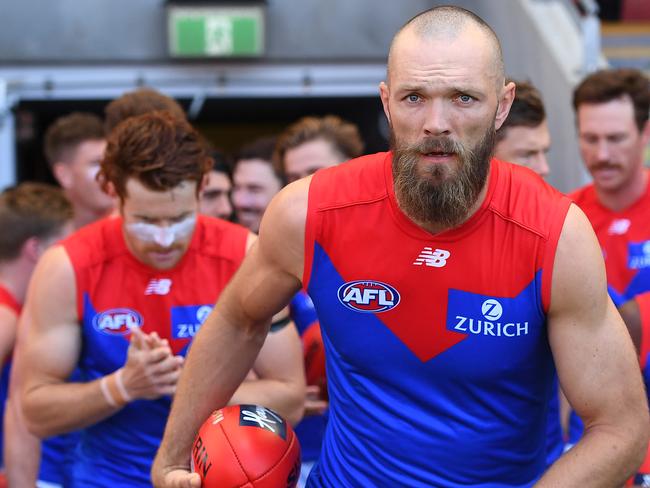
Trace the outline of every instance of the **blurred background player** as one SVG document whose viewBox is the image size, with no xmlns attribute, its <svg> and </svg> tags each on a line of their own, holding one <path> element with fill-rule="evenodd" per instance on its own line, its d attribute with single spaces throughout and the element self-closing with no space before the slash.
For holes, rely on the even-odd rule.
<svg viewBox="0 0 650 488">
<path fill-rule="evenodd" d="M 647 120 L 650 106 L 650 87 L 648 78 L 638 70 L 628 69 L 599 71 L 586 77 L 574 91 L 573 102 L 576 114 L 580 151 L 585 165 L 594 181 L 570 195 L 585 213 L 593 226 L 604 255 L 609 288 L 615 303 L 619 305 L 639 293 L 650 289 L 650 192 L 648 181 L 648 169 L 643 166 L 644 152 L 650 138 L 650 125 Z"/>
<path fill-rule="evenodd" d="M 102 120 L 93 113 L 75 112 L 57 119 L 45 132 L 44 150 L 45 155 L 53 175 L 62 188 L 66 197 L 72 205 L 74 213 L 74 228 L 78 229 L 112 213 L 115 208 L 115 201 L 100 189 L 96 178 L 106 145 L 105 132 Z M 28 432 L 20 415 L 21 409 L 20 405 L 15 405 L 5 413 L 8 422 L 14 425 L 10 440 L 12 461 L 12 478 L 24 480 L 32 480 L 37 470 L 39 483 L 49 483 L 55 486 L 63 484 L 71 463 L 71 452 L 77 441 L 77 435 L 73 433 L 46 439 L 42 444 Z M 11 379 L 12 384 L 20 381 L 16 367 Z M 10 402 L 20 402 L 19 395 L 11 395 Z M 29 453 L 29 458 L 25 458 L 24 453 Z"/>
<path fill-rule="evenodd" d="M 173 116 L 181 119 L 185 119 L 186 115 L 181 105 L 174 99 L 161 93 L 154 89 L 144 87 L 123 94 L 119 97 L 107 104 L 104 110 L 105 118 L 104 122 L 106 134 L 108 134 L 120 123 L 128 118 L 143 114 L 162 110 L 170 112 Z"/>
<path fill-rule="evenodd" d="M 175 100 L 151 88 L 142 88 L 125 93 L 105 106 L 105 122 L 93 114 L 75 113 L 57 120 L 46 132 L 45 151 L 55 176 L 63 187 L 69 186 L 65 193 L 74 204 L 76 229 L 102 218 L 107 214 L 97 211 L 97 202 L 105 202 L 109 197 L 100 187 L 96 177 L 106 144 L 105 135 L 126 118 L 157 110 L 167 110 L 177 117 L 186 118 L 183 109 Z M 62 486 L 70 475 L 78 437 L 75 432 L 46 439 L 41 444 L 39 439 L 28 432 L 21 414 L 20 398 L 17 394 L 11 396 L 10 401 L 15 404 L 6 414 L 7 421 L 14 426 L 11 439 L 12 478 L 16 480 L 16 486 L 30 485 L 37 472 L 40 485 L 48 482 L 50 486 Z M 11 379 L 13 390 L 19 391 L 17 368 Z M 110 198 L 112 211 L 114 211 L 114 199 Z M 75 372 L 70 380 L 79 380 Z M 57 154 L 63 156 L 61 161 L 56 161 Z M 39 457 L 39 446 L 43 453 Z"/>
<path fill-rule="evenodd" d="M 305 117 L 290 125 L 278 138 L 273 157 L 277 171 L 285 173 L 286 179 L 290 182 L 311 175 L 320 169 L 336 165 L 361 155 L 364 145 L 357 126 L 334 115 L 329 115 L 322 117 Z M 302 467 L 298 487 L 304 487 L 308 476 L 319 456 L 327 419 L 327 400 L 325 365 L 325 354 L 318 318 L 312 301 L 304 291 L 300 291 L 292 300 L 290 306 L 291 314 L 303 341 L 307 387 L 304 419 L 294 428 L 300 440 L 302 452 Z"/>
<path fill-rule="evenodd" d="M 229 162 L 226 156 L 222 151 L 216 150 L 212 150 L 210 153 L 214 162 L 212 167 L 208 174 L 207 180 L 201 191 L 200 198 L 200 212 L 206 215 L 227 220 L 231 220 L 233 216 L 233 209 L 231 201 L 232 181 L 231 171 Z"/>
<path fill-rule="evenodd" d="M 500 160 L 507 161 L 528 167 L 544 178 L 550 173 L 547 156 L 551 143 L 544 105 L 540 93 L 530 82 L 511 80 L 515 82 L 516 86 L 515 98 L 507 118 L 502 126 L 496 133 L 495 157 Z"/>
<path fill-rule="evenodd" d="M 37 261 L 46 248 L 72 232 L 73 208 L 60 189 L 47 184 L 26 182 L 4 191 L 0 196 L 0 242 L 0 363 L 3 367 L 0 382 L 0 412 L 4 417 L 5 403 L 9 387 L 9 362 L 16 340 L 18 317 L 25 299 L 28 283 Z M 33 452 L 13 452 L 11 440 L 18 425 L 11 419 L 15 417 L 9 413 L 0 442 L 6 437 L 3 451 L 9 486 L 34 486 L 36 482 L 36 471 L 32 470 L 32 477 L 27 480 L 14 475 L 21 470 L 20 464 L 28 461 Z M 12 402 L 7 402 L 7 409 L 11 409 Z"/>
<path fill-rule="evenodd" d="M 63 189 L 74 210 L 74 223 L 76 229 L 110 214 L 114 209 L 114 200 L 99 189 L 96 177 L 106 144 L 104 126 L 102 120 L 94 114 L 75 112 L 58 119 L 46 130 L 44 151 L 54 177 Z"/>
<path fill-rule="evenodd" d="M 238 266 L 253 238 L 243 227 L 197 214 L 200 185 L 211 163 L 198 134 L 185 121 L 162 111 L 128 118 L 112 131 L 100 174 L 105 188 L 119 196 L 121 218 L 105 219 L 78 232 L 46 254 L 37 267 L 25 309 L 25 322 L 30 324 L 24 348 L 22 403 L 29 430 L 40 436 L 85 428 L 76 455 L 72 486 L 150 486 L 149 467 L 160 440 L 185 352 L 217 297 Z M 255 380 L 245 381 L 232 398 L 233 403 L 260 403 L 275 409 L 295 423 L 303 412 L 304 384 L 299 341 L 292 326 L 269 335 L 254 366 Z M 66 383 L 67 375 L 78 365 L 87 382 Z"/>
<path fill-rule="evenodd" d="M 329 115 L 322 117 L 304 117 L 288 127 L 279 137 L 274 154 L 274 161 L 289 183 L 310 175 L 320 169 L 337 165 L 344 161 L 360 156 L 363 151 L 364 145 L 357 126 L 334 115 Z"/>
<path fill-rule="evenodd" d="M 272 162 L 276 141 L 275 136 L 268 136 L 257 139 L 242 147 L 236 157 L 233 172 L 233 180 L 232 203 L 234 208 L 236 221 L 254 233 L 258 233 L 262 216 L 271 200 L 284 185 L 284 175 L 275 168 Z"/>
</svg>

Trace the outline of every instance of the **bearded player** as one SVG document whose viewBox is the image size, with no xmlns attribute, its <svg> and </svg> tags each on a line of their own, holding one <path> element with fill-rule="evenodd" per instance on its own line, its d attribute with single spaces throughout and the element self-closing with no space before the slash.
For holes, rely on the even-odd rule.
<svg viewBox="0 0 650 488">
<path fill-rule="evenodd" d="M 227 287 L 188 357 L 153 473 L 156 487 L 198 486 L 198 478 L 187 472 L 187 452 L 200 422 L 216 404 L 225 404 L 256 356 L 258 339 L 266 335 L 268 318 L 287 303 L 299 287 L 306 287 L 316 306 L 326 349 L 330 415 L 319 461 L 309 476 L 308 487 L 434 486 L 439 487 L 619 487 L 640 463 L 648 436 L 648 409 L 632 343 L 607 293 L 603 261 L 593 230 L 581 211 L 529 170 L 490 158 L 496 131 L 506 118 L 514 96 L 515 84 L 504 82 L 504 67 L 498 39 L 490 27 L 474 14 L 458 7 L 436 7 L 413 18 L 396 34 L 389 51 L 387 81 L 380 86 L 381 99 L 393 132 L 393 151 L 359 158 L 288 186 L 271 203 L 262 222 L 258 244 Z M 546 471 L 546 412 L 556 370 L 567 399 L 586 421 L 586 435 Z"/>
</svg>

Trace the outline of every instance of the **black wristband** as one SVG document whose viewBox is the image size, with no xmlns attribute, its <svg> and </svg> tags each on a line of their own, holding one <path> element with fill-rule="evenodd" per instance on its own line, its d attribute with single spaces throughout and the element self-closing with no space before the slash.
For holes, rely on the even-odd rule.
<svg viewBox="0 0 650 488">
<path fill-rule="evenodd" d="M 291 318 L 288 316 L 284 318 L 271 323 L 270 332 L 276 332 L 282 329 L 286 326 L 291 322 Z"/>
</svg>

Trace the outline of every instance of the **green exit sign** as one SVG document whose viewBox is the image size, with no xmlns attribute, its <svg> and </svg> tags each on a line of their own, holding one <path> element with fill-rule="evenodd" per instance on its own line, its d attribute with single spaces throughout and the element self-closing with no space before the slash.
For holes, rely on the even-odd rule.
<svg viewBox="0 0 650 488">
<path fill-rule="evenodd" d="M 239 7 L 211 6 L 182 7 L 168 6 L 168 25 L 169 51 L 171 56 L 176 57 L 252 57 L 264 55 L 264 6 L 243 6 Z"/>
</svg>

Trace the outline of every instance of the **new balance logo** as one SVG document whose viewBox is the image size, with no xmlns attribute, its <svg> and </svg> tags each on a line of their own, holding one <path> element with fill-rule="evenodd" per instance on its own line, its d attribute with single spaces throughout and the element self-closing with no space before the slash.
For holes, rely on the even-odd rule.
<svg viewBox="0 0 650 488">
<path fill-rule="evenodd" d="M 628 219 L 617 219 L 612 222 L 607 232 L 611 235 L 622 235 L 626 234 L 632 222 Z"/>
<path fill-rule="evenodd" d="M 154 295 L 152 294 L 161 295 L 167 295 L 170 291 L 172 280 L 163 278 L 164 279 L 152 279 L 147 286 L 145 290 L 145 295 Z"/>
<path fill-rule="evenodd" d="M 420 266 L 425 265 L 431 267 L 443 267 L 447 264 L 447 260 L 450 256 L 450 252 L 445 250 L 439 249 L 434 250 L 430 247 L 425 247 L 416 259 L 412 265 Z"/>
</svg>

